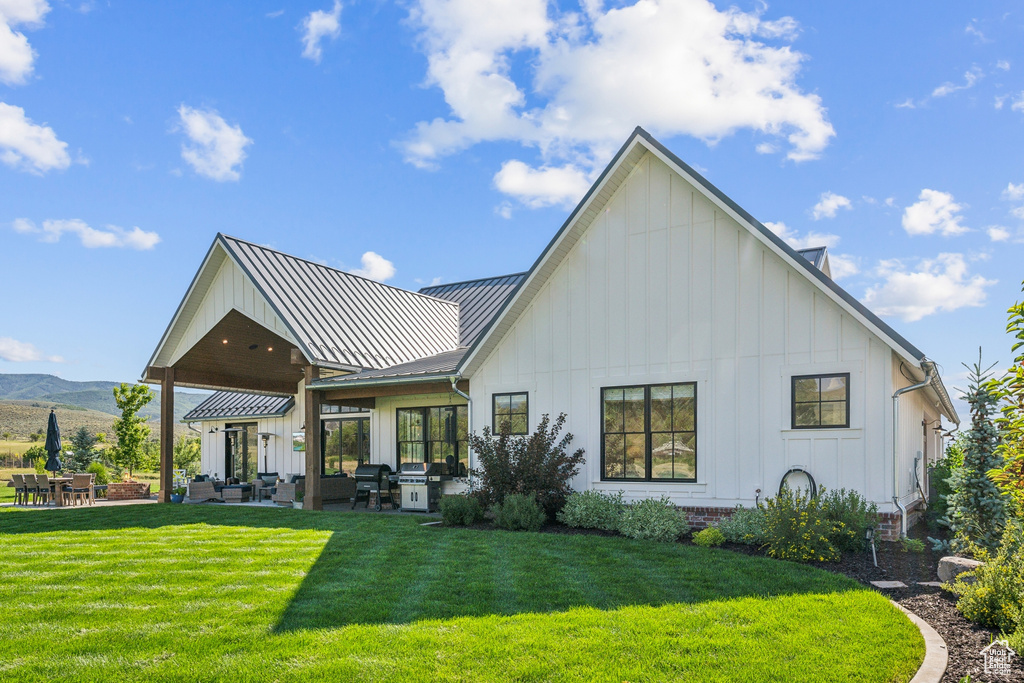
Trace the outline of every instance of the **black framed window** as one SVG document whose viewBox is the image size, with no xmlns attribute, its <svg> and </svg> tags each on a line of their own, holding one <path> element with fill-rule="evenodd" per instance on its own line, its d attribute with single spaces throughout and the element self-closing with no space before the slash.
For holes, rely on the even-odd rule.
<svg viewBox="0 0 1024 683">
<path fill-rule="evenodd" d="M 528 392 L 492 394 L 492 433 L 500 433 L 504 424 L 508 423 L 509 433 L 513 435 L 528 435 Z"/>
<path fill-rule="evenodd" d="M 346 475 L 354 477 L 355 467 L 370 461 L 370 417 L 327 420 L 322 421 L 322 429 L 321 446 L 322 450 L 321 467 L 321 475 L 326 477 Z"/>
<path fill-rule="evenodd" d="M 468 414 L 466 406 L 437 406 L 433 407 L 397 409 L 397 432 L 398 462 L 438 462 L 446 466 L 447 472 L 453 476 L 465 476 L 467 472 L 468 432 Z"/>
<path fill-rule="evenodd" d="M 602 480 L 686 481 L 696 481 L 696 383 L 602 388 Z"/>
<path fill-rule="evenodd" d="M 792 429 L 843 428 L 849 427 L 849 395 L 850 373 L 845 373 L 796 376 L 792 378 Z"/>
</svg>

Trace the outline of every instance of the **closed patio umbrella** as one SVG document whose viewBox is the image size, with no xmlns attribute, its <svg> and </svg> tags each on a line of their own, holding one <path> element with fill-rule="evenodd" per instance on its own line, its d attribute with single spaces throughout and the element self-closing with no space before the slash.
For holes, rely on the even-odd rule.
<svg viewBox="0 0 1024 683">
<path fill-rule="evenodd" d="M 60 432 L 55 413 L 52 409 L 48 421 L 46 438 L 44 447 L 49 455 L 45 468 L 46 470 L 55 473 L 63 468 L 59 456 L 62 449 Z"/>
</svg>

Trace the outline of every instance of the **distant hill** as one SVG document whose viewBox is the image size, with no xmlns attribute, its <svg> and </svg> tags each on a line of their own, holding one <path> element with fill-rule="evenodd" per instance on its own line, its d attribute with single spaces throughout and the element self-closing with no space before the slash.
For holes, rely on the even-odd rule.
<svg viewBox="0 0 1024 683">
<path fill-rule="evenodd" d="M 37 419 L 31 408 L 44 409 L 41 427 L 45 428 L 45 416 L 51 407 L 63 406 L 71 410 L 86 411 L 116 417 L 120 415 L 113 397 L 113 388 L 120 383 L 108 381 L 75 382 L 44 374 L 0 374 L 0 403 L 17 402 L 18 409 L 11 408 L 6 411 L 11 424 L 5 423 L 0 418 L 0 427 L 13 430 L 14 434 L 24 437 L 37 430 L 35 428 L 23 433 L 15 424 L 29 426 Z M 209 395 L 175 391 L 175 423 L 179 422 L 184 415 L 202 402 Z M 159 424 L 160 406 L 160 390 L 155 388 L 156 398 L 139 413 L 149 418 L 152 426 Z M 93 431 L 93 424 L 103 420 L 98 414 L 89 418 L 88 428 Z M 61 422 L 62 432 L 68 428 Z M 72 416 L 73 420 L 84 416 Z M 97 431 L 109 431 L 108 427 Z"/>
</svg>

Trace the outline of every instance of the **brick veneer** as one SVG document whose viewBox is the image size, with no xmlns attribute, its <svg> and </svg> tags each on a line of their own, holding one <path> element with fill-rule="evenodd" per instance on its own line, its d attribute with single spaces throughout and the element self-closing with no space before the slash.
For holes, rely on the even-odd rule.
<svg viewBox="0 0 1024 683">
<path fill-rule="evenodd" d="M 718 523 L 732 515 L 734 508 L 704 507 L 691 507 L 683 506 L 678 508 L 685 513 L 687 521 L 691 529 L 699 530 Z M 879 518 L 876 530 L 876 537 L 881 540 L 894 541 L 899 539 L 901 529 L 900 518 L 900 513 L 879 513 Z M 912 527 L 920 519 L 922 512 L 913 506 L 908 515 L 908 528 Z"/>
<path fill-rule="evenodd" d="M 135 482 L 113 482 L 108 485 L 107 492 L 107 499 L 112 501 L 119 500 L 126 500 L 145 499 L 151 497 L 151 485 L 147 483 Z"/>
</svg>

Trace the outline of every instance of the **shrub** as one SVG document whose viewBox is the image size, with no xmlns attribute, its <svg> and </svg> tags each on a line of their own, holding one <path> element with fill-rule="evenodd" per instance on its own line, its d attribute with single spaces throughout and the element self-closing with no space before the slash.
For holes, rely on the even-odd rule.
<svg viewBox="0 0 1024 683">
<path fill-rule="evenodd" d="M 546 520 L 546 514 L 533 496 L 521 494 L 512 494 L 507 496 L 502 504 L 496 504 L 492 509 L 495 525 L 499 528 L 511 531 L 523 530 L 528 531 L 538 531 Z"/>
<path fill-rule="evenodd" d="M 446 495 L 441 498 L 440 507 L 444 526 L 466 526 L 471 525 L 483 519 L 483 510 L 477 498 L 465 495 Z"/>
<path fill-rule="evenodd" d="M 683 514 L 671 502 L 667 496 L 662 496 L 661 500 L 646 499 L 627 507 L 621 519 L 619 531 L 625 536 L 636 539 L 647 539 L 665 542 L 674 542 L 690 530 Z"/>
<path fill-rule="evenodd" d="M 529 436 L 510 436 L 506 422 L 500 434 L 491 434 L 489 427 L 484 427 L 482 436 L 471 435 L 470 439 L 480 469 L 473 471 L 476 480 L 474 493 L 486 508 L 502 504 L 507 496 L 514 494 L 533 495 L 551 520 L 561 510 L 572 491 L 570 481 L 576 476 L 584 459 L 584 452 L 581 448 L 570 455 L 565 452 L 574 437 L 569 433 L 558 439 L 566 418 L 564 412 L 550 425 L 548 414 L 543 416 L 534 433 Z"/>
<path fill-rule="evenodd" d="M 760 508 L 745 508 L 737 505 L 731 516 L 719 522 L 718 527 L 728 542 L 752 545 L 759 545 L 763 544 L 765 518 L 764 511 Z"/>
<path fill-rule="evenodd" d="M 40 456 L 35 458 L 33 465 L 36 473 L 39 474 L 44 474 L 46 471 L 45 466 L 46 468 L 47 458 L 43 456 Z"/>
<path fill-rule="evenodd" d="M 580 492 L 574 492 L 568 498 L 564 507 L 557 515 L 557 520 L 570 527 L 600 529 L 607 531 L 618 531 L 625 506 L 622 499 L 622 491 L 614 494 L 591 490 Z"/>
<path fill-rule="evenodd" d="M 924 542 L 918 539 L 914 539 L 906 537 L 903 537 L 900 542 L 903 551 L 918 554 L 924 553 L 926 547 Z"/>
<path fill-rule="evenodd" d="M 832 543 L 839 551 L 863 550 L 866 546 L 866 529 L 876 527 L 878 520 L 877 505 L 870 503 L 856 491 L 844 489 L 828 491 L 823 486 L 817 501 L 826 520 L 832 525 L 833 529 L 829 536 Z"/>
<path fill-rule="evenodd" d="M 721 531 L 715 527 L 708 527 L 693 535 L 693 541 L 696 545 L 707 548 L 720 546 L 725 541 L 725 537 Z"/>
<path fill-rule="evenodd" d="M 806 562 L 816 561 L 820 562 L 837 560 L 841 554 L 830 539 L 838 531 L 824 515 L 817 499 L 806 494 L 802 490 L 792 491 L 785 485 L 777 497 L 766 499 L 764 506 L 765 517 L 764 534 L 764 545 L 767 555 L 774 558 Z"/>
<path fill-rule="evenodd" d="M 105 485 L 109 483 L 109 474 L 106 468 L 102 463 L 94 461 L 87 467 L 87 472 L 95 475 L 94 479 L 96 485 Z"/>
<path fill-rule="evenodd" d="M 966 618 L 987 627 L 998 629 L 1010 635 L 1024 627 L 1024 520 L 1014 519 L 1007 524 L 998 552 L 983 565 L 971 572 L 975 579 L 973 583 L 966 582 L 963 575 L 953 584 L 952 589 L 959 597 L 957 607 Z"/>
</svg>

